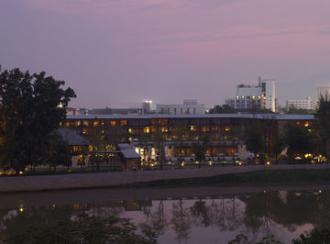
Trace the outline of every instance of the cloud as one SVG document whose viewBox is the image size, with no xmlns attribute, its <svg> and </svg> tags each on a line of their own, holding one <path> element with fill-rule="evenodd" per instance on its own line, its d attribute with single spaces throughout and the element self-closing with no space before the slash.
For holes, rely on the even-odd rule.
<svg viewBox="0 0 330 244">
<path fill-rule="evenodd" d="M 83 13 L 91 11 L 97 11 L 103 13 L 114 11 L 131 9 L 139 10 L 162 9 L 176 9 L 199 8 L 206 8 L 208 9 L 218 7 L 225 5 L 238 3 L 244 0 L 179 0 L 24 0 L 29 6 L 35 8 L 44 10 L 60 12 L 67 13 Z"/>
<path fill-rule="evenodd" d="M 255 27 L 247 26 L 241 26 L 228 29 L 223 31 L 211 32 L 187 33 L 176 33 L 172 35 L 165 36 L 159 37 L 154 37 L 155 39 L 151 40 L 151 43 L 147 43 L 148 45 L 151 44 L 167 45 L 169 47 L 173 47 L 177 46 L 180 47 L 184 45 L 200 45 L 212 43 L 234 41 L 234 40 L 247 39 L 273 38 L 278 37 L 298 35 L 310 36 L 311 35 L 318 35 L 321 33 L 330 34 L 330 29 L 326 27 L 322 26 L 318 27 L 305 27 L 285 28 L 269 29 L 256 26 Z"/>
</svg>

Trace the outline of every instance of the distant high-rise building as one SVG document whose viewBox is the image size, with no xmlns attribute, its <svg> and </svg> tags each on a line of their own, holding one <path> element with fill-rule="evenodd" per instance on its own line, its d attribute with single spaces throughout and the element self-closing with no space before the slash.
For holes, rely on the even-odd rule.
<svg viewBox="0 0 330 244">
<path fill-rule="evenodd" d="M 263 96 L 265 100 L 265 109 L 267 109 L 273 112 L 276 112 L 276 88 L 275 83 L 277 83 L 273 80 L 262 80 L 259 76 L 259 87 L 261 87 L 262 91 L 261 89 L 262 93 L 261 96 Z"/>
<path fill-rule="evenodd" d="M 184 104 L 157 104 L 156 107 L 156 112 L 160 114 L 180 115 L 188 114 L 192 115 L 199 114 L 205 114 L 206 110 L 203 104 L 199 104 L 197 99 L 185 99 L 183 103 Z"/>
<path fill-rule="evenodd" d="M 233 99 L 227 99 L 226 104 L 240 111 L 248 111 L 262 109 L 267 109 L 273 112 L 277 111 L 276 110 L 276 88 L 274 80 L 263 80 L 259 77 L 258 85 L 246 85 L 242 84 L 237 86 L 236 97 Z"/>
<path fill-rule="evenodd" d="M 287 100 L 286 105 L 286 107 L 288 110 L 292 108 L 306 110 L 316 110 L 318 105 L 318 101 L 319 100 L 311 98 L 310 96 L 305 99 L 293 99 Z"/>
</svg>

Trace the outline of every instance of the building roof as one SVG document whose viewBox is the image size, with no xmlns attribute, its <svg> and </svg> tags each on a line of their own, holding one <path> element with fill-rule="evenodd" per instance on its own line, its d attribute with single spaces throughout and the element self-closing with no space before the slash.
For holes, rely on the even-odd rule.
<svg viewBox="0 0 330 244">
<path fill-rule="evenodd" d="M 105 119 L 115 119 L 113 120 L 120 119 L 208 119 L 215 118 L 223 119 L 221 118 L 238 119 L 255 119 L 278 120 L 315 120 L 314 115 L 310 114 L 276 114 L 268 113 L 262 114 L 240 113 L 235 113 L 233 114 L 206 114 L 184 115 L 179 115 L 157 114 L 133 115 L 134 114 L 120 115 L 117 114 L 111 115 L 67 115 L 67 120 L 82 120 Z"/>
<path fill-rule="evenodd" d="M 129 144 L 118 144 L 118 148 L 119 150 L 122 154 L 125 159 L 140 159 L 140 157 L 136 152 L 133 147 Z"/>
<path fill-rule="evenodd" d="M 56 131 L 62 136 L 63 139 L 67 141 L 67 143 L 71 146 L 84 146 L 89 145 L 88 140 L 82 136 L 80 135 L 78 131 L 70 128 L 61 128 Z"/>
</svg>

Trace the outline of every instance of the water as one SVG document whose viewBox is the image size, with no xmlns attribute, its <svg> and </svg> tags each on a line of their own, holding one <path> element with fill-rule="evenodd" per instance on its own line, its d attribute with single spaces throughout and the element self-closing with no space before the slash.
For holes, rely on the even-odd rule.
<svg viewBox="0 0 330 244">
<path fill-rule="evenodd" d="M 39 193 L 2 195 L 0 206 L 0 213 L 2 221 L 1 227 L 6 234 L 6 224 L 18 233 L 26 228 L 24 224 L 44 226 L 43 221 L 53 220 L 60 216 L 67 216 L 66 221 L 74 221 L 72 216 L 85 213 L 89 216 L 112 216 L 128 219 L 137 227 L 136 233 L 141 233 L 141 226 L 146 226 L 152 230 L 158 243 L 227 243 L 238 235 L 243 234 L 253 243 L 267 236 L 271 236 L 284 243 L 291 243 L 292 239 L 296 238 L 302 233 L 307 232 L 316 227 L 330 227 L 330 191 L 327 187 L 271 188 L 266 189 L 258 188 L 237 188 L 203 187 L 193 188 L 182 188 L 97 190 Z M 35 219 L 38 214 L 43 217 Z"/>
</svg>

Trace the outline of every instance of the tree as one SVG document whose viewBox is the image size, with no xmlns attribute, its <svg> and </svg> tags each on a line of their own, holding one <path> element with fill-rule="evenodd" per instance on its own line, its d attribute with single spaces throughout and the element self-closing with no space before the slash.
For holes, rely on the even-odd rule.
<svg viewBox="0 0 330 244">
<path fill-rule="evenodd" d="M 247 150 L 255 154 L 261 153 L 265 151 L 265 142 L 264 137 L 261 130 L 258 128 L 254 126 L 247 130 L 246 135 L 245 141 L 246 147 Z"/>
<path fill-rule="evenodd" d="M 289 124 L 286 130 L 286 135 L 284 139 L 285 140 L 285 144 L 288 148 L 288 155 L 292 158 L 295 156 L 299 155 L 300 156 L 307 153 L 313 153 L 317 151 L 318 138 L 317 134 L 309 131 L 305 128 L 295 125 L 291 125 Z"/>
<path fill-rule="evenodd" d="M 151 135 L 151 140 L 154 142 L 158 152 L 159 158 L 158 157 L 160 169 L 164 169 L 163 168 L 165 161 L 165 140 L 166 142 L 165 136 L 161 129 L 158 127 L 156 127 L 156 129 Z"/>
<path fill-rule="evenodd" d="M 305 109 L 300 109 L 293 106 L 290 106 L 285 112 L 289 114 L 310 114 L 315 112 L 316 111 Z"/>
<path fill-rule="evenodd" d="M 209 143 L 209 137 L 207 136 L 203 136 L 198 142 L 194 144 L 193 149 L 193 153 L 194 151 L 196 161 L 198 161 L 198 166 L 200 169 L 202 161 L 205 161 L 205 155 L 207 150 L 207 146 Z"/>
<path fill-rule="evenodd" d="M 33 209 L 22 212 L 11 218 L 5 219 L 4 224 L 3 237 L 0 241 L 12 244 L 19 244 L 23 243 L 30 244 L 59 243 L 81 244 L 82 243 L 124 243 L 147 244 L 152 244 L 157 243 L 157 237 L 155 233 L 150 227 L 145 225 L 137 226 L 126 219 L 111 215 L 106 214 L 102 215 L 92 215 L 85 213 L 75 213 L 69 208 L 57 207 L 55 208 L 47 208 Z"/>
<path fill-rule="evenodd" d="M 319 102 L 319 107 L 316 113 L 316 117 L 318 121 L 319 128 L 321 139 L 322 137 L 323 150 L 326 154 L 328 159 L 330 158 L 330 97 L 328 96 L 321 96 Z"/>
<path fill-rule="evenodd" d="M 236 110 L 228 105 L 226 104 L 224 105 L 216 105 L 212 108 L 209 110 L 209 114 L 213 114 L 230 113 L 236 113 Z"/>
<path fill-rule="evenodd" d="M 195 160 L 196 160 L 198 164 L 198 168 L 201 168 L 201 165 L 204 160 L 205 162 L 205 153 L 206 151 L 205 146 L 199 143 L 195 144 L 194 143 L 193 150 L 195 156 Z"/>
<path fill-rule="evenodd" d="M 278 162 L 279 156 L 281 152 L 285 149 L 285 144 L 283 136 L 279 135 L 277 135 L 273 140 L 272 146 L 272 150 L 274 154 L 276 163 Z"/>
<path fill-rule="evenodd" d="M 56 172 L 56 168 L 58 165 L 69 166 L 71 162 L 71 155 L 68 143 L 62 138 L 62 136 L 56 133 L 54 133 L 49 136 L 47 148 L 47 157 L 44 162 L 53 167 L 55 167 L 54 168 Z"/>
<path fill-rule="evenodd" d="M 66 115 L 66 108 L 70 100 L 75 97 L 74 91 L 70 88 L 63 89 L 65 82 L 56 80 L 50 76 L 46 76 L 45 72 L 31 75 L 28 71 L 23 72 L 18 69 L 0 71 L 0 122 L 1 126 L 0 135 L 0 161 L 3 167 L 12 167 L 17 170 L 23 170 L 28 165 L 33 165 L 44 164 L 47 160 L 47 152 L 51 133 L 58 127 L 60 122 L 64 120 Z"/>
</svg>

